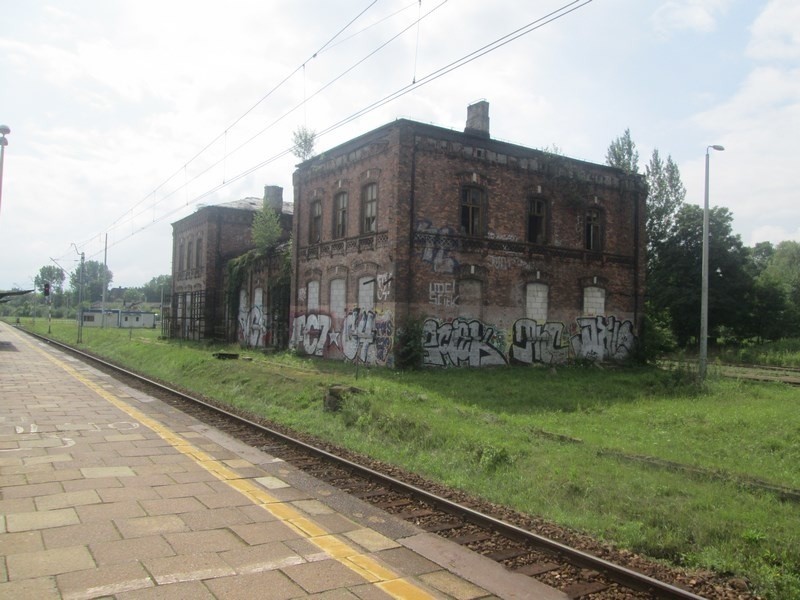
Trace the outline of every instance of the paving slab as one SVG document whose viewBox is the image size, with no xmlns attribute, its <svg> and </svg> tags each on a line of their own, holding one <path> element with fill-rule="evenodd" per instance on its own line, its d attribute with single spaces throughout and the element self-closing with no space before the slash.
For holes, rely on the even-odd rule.
<svg viewBox="0 0 800 600">
<path fill-rule="evenodd" d="M 0 588 L 0 597 L 27 599 L 112 597 L 118 600 L 175 599 L 317 598 L 321 600 L 483 600 L 500 599 L 563 600 L 564 595 L 504 570 L 499 565 L 434 536 L 338 490 L 275 457 L 244 444 L 143 393 L 136 391 L 48 345 L 34 340 L 0 322 L 0 341 L 10 340 L 19 352 L 0 353 L 0 404 L 6 409 L 0 420 L 0 482 Z"/>
</svg>

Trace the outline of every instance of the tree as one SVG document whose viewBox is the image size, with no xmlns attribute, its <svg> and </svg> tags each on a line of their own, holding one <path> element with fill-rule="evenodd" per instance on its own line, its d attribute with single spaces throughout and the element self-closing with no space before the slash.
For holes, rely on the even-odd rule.
<svg viewBox="0 0 800 600">
<path fill-rule="evenodd" d="M 162 292 L 168 295 L 171 291 L 171 275 L 160 275 L 153 278 L 141 288 L 145 296 L 145 301 L 153 303 L 154 302 L 161 302 Z"/>
<path fill-rule="evenodd" d="M 83 264 L 83 286 L 80 285 L 81 268 L 79 265 L 70 275 L 70 286 L 75 296 L 76 305 L 80 299 L 85 302 L 99 302 L 102 298 L 103 284 L 105 284 L 107 290 L 113 279 L 113 273 L 100 262 L 88 260 Z M 105 269 L 105 281 L 102 276 Z"/>
<path fill-rule="evenodd" d="M 800 335 L 800 242 L 792 241 L 783 241 L 778 244 L 763 270 L 759 275 L 759 280 L 766 285 L 771 283 L 780 289 L 786 303 L 786 309 L 783 314 L 774 316 L 776 322 L 781 323 L 781 337 L 791 337 Z"/>
<path fill-rule="evenodd" d="M 638 173 L 638 162 L 639 156 L 635 144 L 631 138 L 630 131 L 627 127 L 624 134 L 612 141 L 607 151 L 606 160 L 606 164 L 610 166 L 619 168 L 623 170 L 627 173 Z"/>
<path fill-rule="evenodd" d="M 293 133 L 293 145 L 294 143 L 293 153 L 299 158 L 304 161 L 313 156 L 316 137 L 316 132 L 304 126 L 299 126 Z"/>
<path fill-rule="evenodd" d="M 282 229 L 279 215 L 275 210 L 265 205 L 260 211 L 255 214 L 251 230 L 252 239 L 254 243 L 259 250 L 269 250 L 275 247 L 280 239 L 282 234 Z"/>
<path fill-rule="evenodd" d="M 651 272 L 648 281 L 650 300 L 656 311 L 668 315 L 679 345 L 684 346 L 693 338 L 699 335 L 702 272 L 703 208 L 693 205 L 683 205 L 676 214 L 675 222 L 661 248 L 661 255 Z M 732 233 L 732 215 L 727 208 L 714 207 L 709 214 L 709 330 L 711 338 L 724 326 L 739 335 L 747 335 L 752 308 L 754 280 L 748 265 L 748 253 L 739 236 Z"/>
<path fill-rule="evenodd" d="M 654 149 L 649 163 L 645 169 L 645 174 L 649 188 L 647 200 L 648 213 L 646 226 L 648 239 L 648 254 L 649 264 L 652 269 L 658 263 L 660 247 L 666 240 L 674 224 L 676 215 L 684 202 L 686 194 L 686 189 L 682 182 L 678 168 L 669 154 L 665 163 L 661 158 L 658 149 Z"/>
<path fill-rule="evenodd" d="M 56 266 L 46 265 L 40 268 L 39 272 L 34 279 L 34 288 L 42 290 L 45 282 L 50 282 L 52 293 L 61 293 L 63 290 L 63 286 L 65 279 L 65 275 L 62 269 Z"/>
</svg>

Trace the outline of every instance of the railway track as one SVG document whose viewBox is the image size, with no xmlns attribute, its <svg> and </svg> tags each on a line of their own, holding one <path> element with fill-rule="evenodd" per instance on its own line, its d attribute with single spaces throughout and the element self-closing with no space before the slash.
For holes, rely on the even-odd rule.
<svg viewBox="0 0 800 600">
<path fill-rule="evenodd" d="M 46 342 L 78 356 L 136 388 L 151 394 L 231 436 L 281 459 L 327 483 L 429 532 L 437 534 L 503 564 L 507 569 L 527 575 L 562 591 L 571 599 L 588 598 L 592 600 L 703 599 L 746 600 L 756 598 L 740 587 L 708 576 L 685 574 L 594 543 L 593 552 L 586 549 L 586 541 L 579 536 L 564 541 L 563 531 L 500 507 L 488 504 L 399 470 L 278 428 L 251 415 L 238 414 L 210 399 L 195 397 L 79 350 L 37 335 Z"/>
<path fill-rule="evenodd" d="M 763 365 L 756 365 L 739 363 L 709 364 L 710 368 L 724 377 L 736 378 L 755 381 L 778 382 L 793 386 L 800 386 L 800 368 Z M 662 360 L 658 362 L 661 367 L 672 368 L 684 367 L 688 364 L 693 366 L 697 365 L 697 359 L 686 359 L 681 361 L 673 360 Z"/>
</svg>

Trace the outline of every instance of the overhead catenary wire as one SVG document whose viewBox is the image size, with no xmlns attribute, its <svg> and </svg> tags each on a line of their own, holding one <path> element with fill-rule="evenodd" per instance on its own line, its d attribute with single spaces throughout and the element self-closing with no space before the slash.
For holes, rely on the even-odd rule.
<svg viewBox="0 0 800 600">
<path fill-rule="evenodd" d="M 178 175 L 190 164 L 196 160 L 224 136 L 234 127 L 290 80 L 295 75 L 327 48 L 371 8 L 379 1 L 373 0 L 308 58 L 285 77 L 239 116 L 229 125 L 196 153 L 180 168 L 160 183 L 150 192 L 113 222 L 108 229 L 112 229 L 128 213 L 147 200 L 151 195 L 155 195 L 158 191 Z"/>
<path fill-rule="evenodd" d="M 316 136 L 321 137 L 405 95 L 514 41 L 562 18 L 590 4 L 594 0 L 572 0 L 559 8 L 522 26 L 467 54 L 429 73 L 423 77 L 367 105 L 323 129 Z M 229 185 L 293 152 L 292 146 L 238 173 L 221 184 L 213 186 L 192 199 L 191 204 L 196 203 Z M 150 224 L 142 226 L 130 234 L 116 240 L 111 246 L 119 244 L 155 224 L 182 210 L 184 206 L 178 206 L 164 213 Z M 308 100 L 321 92 L 387 44 L 386 42 L 315 92 Z M 234 152 L 253 139 L 266 131 L 276 123 L 301 107 L 304 103 L 300 103 L 279 117 L 269 125 L 236 148 Z M 448 0 L 444 0 L 435 10 Z M 100 255 L 99 251 L 91 256 Z M 190 180 L 196 179 L 199 175 Z"/>
</svg>

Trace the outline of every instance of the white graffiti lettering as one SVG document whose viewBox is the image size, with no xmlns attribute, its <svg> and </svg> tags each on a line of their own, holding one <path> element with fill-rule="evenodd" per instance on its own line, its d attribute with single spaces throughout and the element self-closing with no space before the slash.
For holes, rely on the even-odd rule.
<svg viewBox="0 0 800 600">
<path fill-rule="evenodd" d="M 599 316 L 595 317 L 581 317 L 577 319 L 579 330 L 571 339 L 572 349 L 575 357 L 594 361 L 623 361 L 629 358 L 636 342 L 633 325 L 630 321 L 621 321 L 612 316 L 607 317 Z"/>
<path fill-rule="evenodd" d="M 434 305 L 447 307 L 458 306 L 458 297 L 455 293 L 455 282 L 431 282 L 429 285 L 429 302 Z"/>
<path fill-rule="evenodd" d="M 540 325 L 533 319 L 520 319 L 514 324 L 513 335 L 513 340 L 509 350 L 509 358 L 512 362 L 524 364 L 542 363 L 549 365 L 566 363 L 570 347 L 561 343 L 566 338 L 563 324 L 555 322 L 550 322 Z"/>
<path fill-rule="evenodd" d="M 427 366 L 465 366 L 476 367 L 507 364 L 503 352 L 496 346 L 497 338 L 493 327 L 484 325 L 481 321 L 458 318 L 450 323 L 440 323 L 433 319 L 427 319 L 423 326 L 423 348 L 424 352 L 423 363 Z"/>
</svg>

